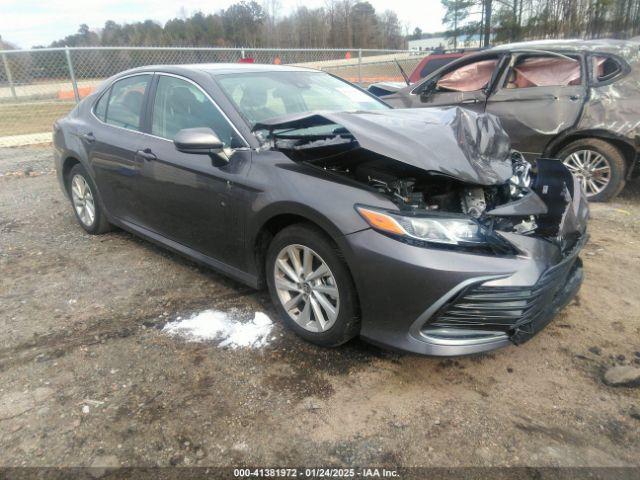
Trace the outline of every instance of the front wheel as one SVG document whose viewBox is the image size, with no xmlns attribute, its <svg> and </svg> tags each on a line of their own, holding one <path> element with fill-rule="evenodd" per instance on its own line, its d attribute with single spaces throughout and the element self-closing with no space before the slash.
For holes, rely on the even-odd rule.
<svg viewBox="0 0 640 480">
<path fill-rule="evenodd" d="M 625 161 L 623 156 L 615 146 L 603 140 L 588 138 L 575 141 L 569 144 L 558 153 L 559 157 L 571 172 L 575 176 L 581 181 L 589 201 L 596 202 L 604 202 L 610 200 L 620 193 L 625 184 Z"/>
<path fill-rule="evenodd" d="M 266 270 L 267 282 L 272 300 L 278 312 L 286 325 L 307 341 L 323 346 L 337 346 L 346 342 L 358 334 L 360 326 L 358 315 L 356 290 L 349 271 L 338 249 L 324 233 L 311 225 L 298 224 L 286 228 L 278 233 L 269 245 L 266 261 Z"/>
</svg>

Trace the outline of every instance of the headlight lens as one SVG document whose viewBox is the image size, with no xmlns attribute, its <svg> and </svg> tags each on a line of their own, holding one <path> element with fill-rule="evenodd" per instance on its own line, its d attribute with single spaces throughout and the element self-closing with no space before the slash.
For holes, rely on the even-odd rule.
<svg viewBox="0 0 640 480">
<path fill-rule="evenodd" d="M 356 209 L 372 228 L 391 234 L 434 243 L 454 245 L 476 245 L 486 243 L 485 235 L 481 226 L 472 219 L 437 216 L 426 216 L 404 215 L 357 205 Z"/>
</svg>

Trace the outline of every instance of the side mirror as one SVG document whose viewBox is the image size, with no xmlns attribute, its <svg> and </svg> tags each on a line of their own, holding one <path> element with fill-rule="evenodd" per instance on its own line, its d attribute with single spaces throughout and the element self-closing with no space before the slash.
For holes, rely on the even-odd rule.
<svg viewBox="0 0 640 480">
<path fill-rule="evenodd" d="M 420 99 L 424 102 L 429 100 L 432 96 L 436 87 L 436 83 L 428 82 L 430 83 L 426 83 L 419 93 L 420 95 Z"/>
<path fill-rule="evenodd" d="M 223 149 L 223 143 L 212 129 L 204 127 L 205 128 L 189 128 L 180 130 L 176 135 L 174 139 L 174 143 L 177 150 L 184 153 L 199 154 L 206 154 L 208 155 L 220 153 Z"/>
</svg>

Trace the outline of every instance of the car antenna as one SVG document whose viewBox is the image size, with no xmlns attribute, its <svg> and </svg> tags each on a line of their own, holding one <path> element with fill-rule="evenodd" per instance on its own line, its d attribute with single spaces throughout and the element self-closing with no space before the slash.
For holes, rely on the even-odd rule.
<svg viewBox="0 0 640 480">
<path fill-rule="evenodd" d="M 410 86 L 410 82 L 408 77 L 404 70 L 396 58 L 394 60 L 398 67 L 403 77 L 406 84 Z"/>
</svg>

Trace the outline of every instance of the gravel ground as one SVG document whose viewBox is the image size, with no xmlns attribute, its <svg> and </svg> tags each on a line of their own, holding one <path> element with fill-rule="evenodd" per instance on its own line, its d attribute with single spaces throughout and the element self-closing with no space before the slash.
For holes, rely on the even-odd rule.
<svg viewBox="0 0 640 480">
<path fill-rule="evenodd" d="M 592 206 L 591 240 L 584 252 L 586 279 L 579 296 L 545 330 L 527 344 L 482 355 L 453 359 L 429 358 L 385 352 L 356 340 L 335 350 L 315 348 L 286 331 L 277 320 L 265 292 L 256 292 L 119 230 L 96 238 L 81 231 L 53 176 L 49 146 L 0 150 L 0 357 L 0 466 L 83 466 L 98 463 L 127 466 L 184 465 L 268 465 L 513 466 L 640 466 L 640 388 L 609 387 L 603 383 L 603 372 L 615 365 L 640 365 L 640 187 L 632 184 L 615 203 Z M 215 342 L 194 343 L 162 333 L 164 323 L 212 307 L 251 319 L 256 311 L 264 312 L 276 322 L 268 345 L 260 349 L 220 348 Z"/>
</svg>

